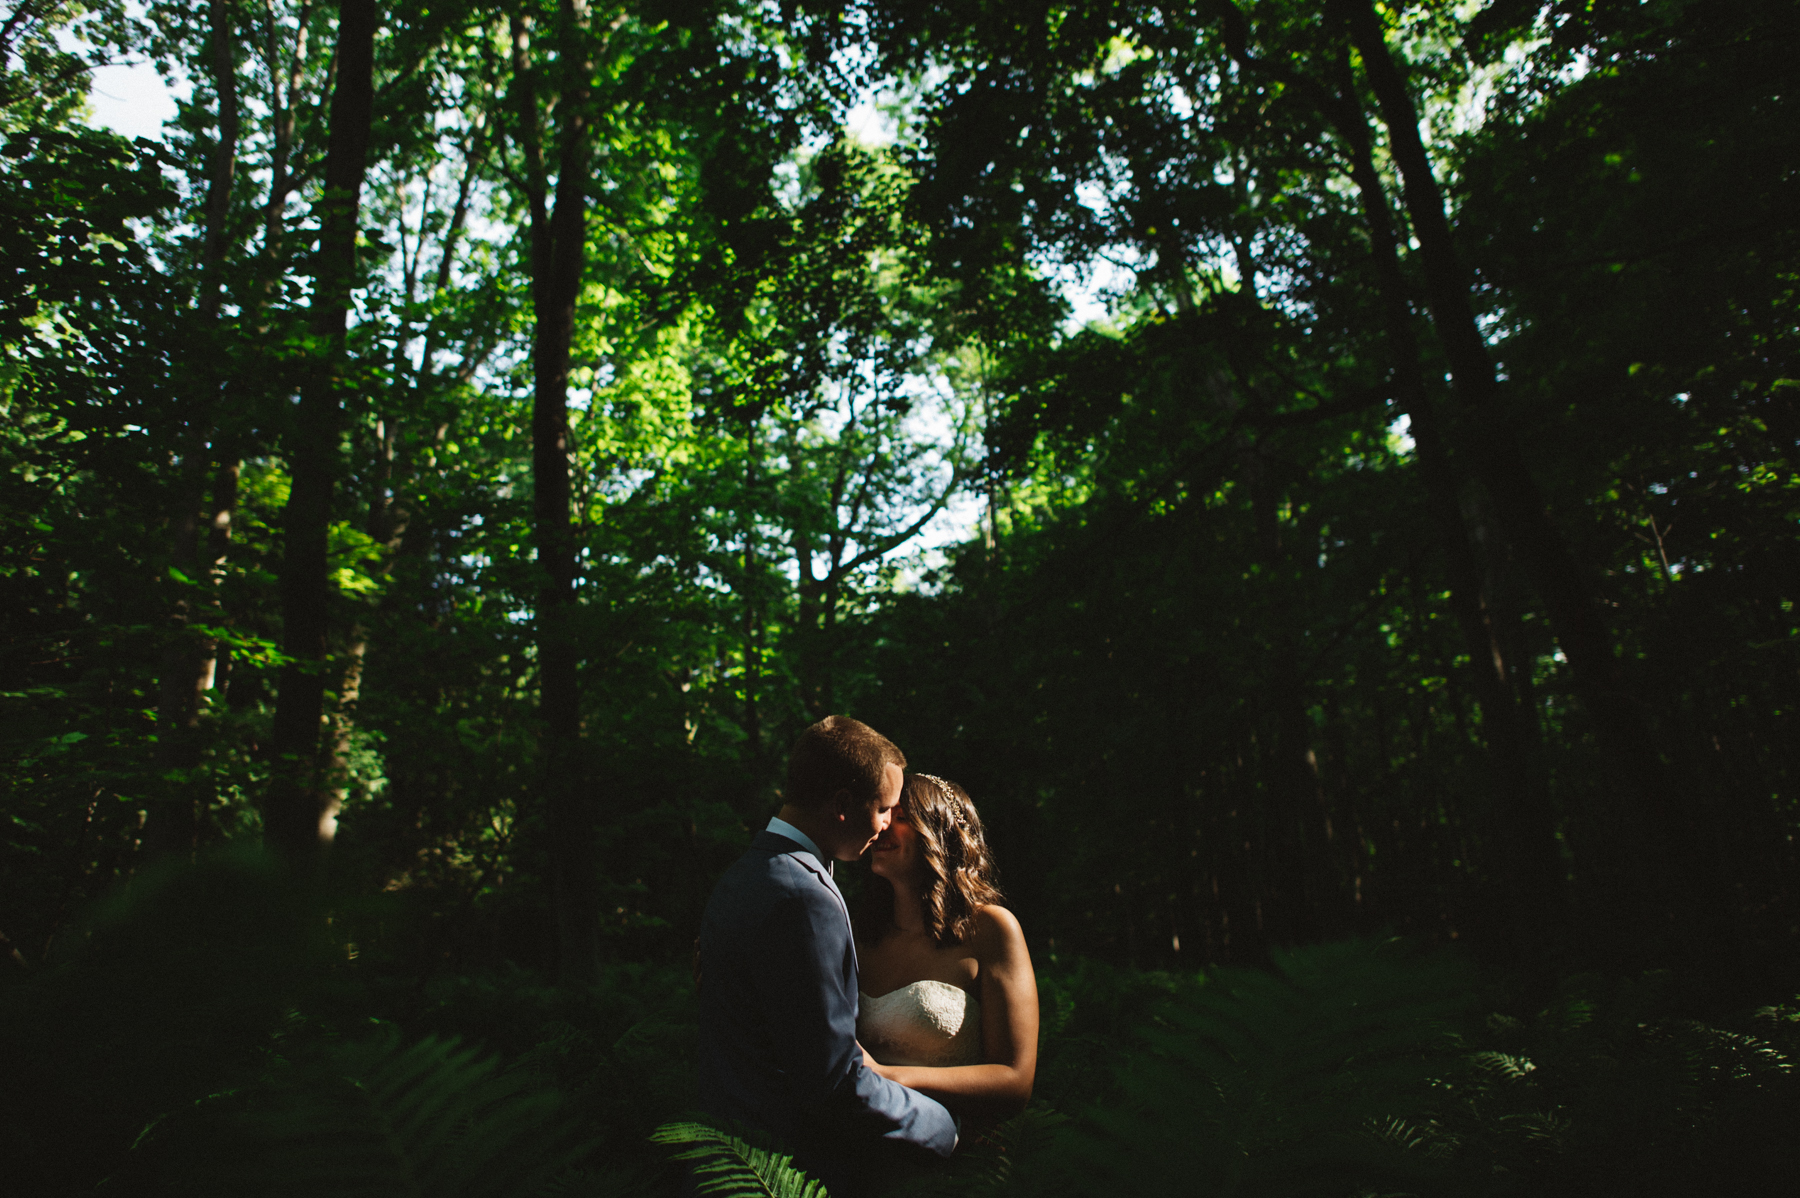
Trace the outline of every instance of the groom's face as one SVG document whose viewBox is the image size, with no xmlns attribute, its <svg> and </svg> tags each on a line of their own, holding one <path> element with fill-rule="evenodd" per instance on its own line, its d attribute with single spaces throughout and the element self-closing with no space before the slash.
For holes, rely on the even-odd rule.
<svg viewBox="0 0 1800 1198">
<path fill-rule="evenodd" d="M 880 794 L 873 802 L 858 801 L 846 793 L 842 794 L 840 808 L 842 819 L 838 826 L 841 832 L 838 843 L 833 848 L 833 854 L 838 860 L 850 861 L 858 859 L 889 826 L 898 804 L 904 781 L 904 773 L 900 767 L 891 763 L 885 766 Z"/>
</svg>

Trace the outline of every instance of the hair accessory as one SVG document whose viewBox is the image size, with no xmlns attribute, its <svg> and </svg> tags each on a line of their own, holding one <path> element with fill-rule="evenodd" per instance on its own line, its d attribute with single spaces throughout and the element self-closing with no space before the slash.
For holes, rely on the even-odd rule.
<svg viewBox="0 0 1800 1198">
<path fill-rule="evenodd" d="M 931 783 L 937 790 L 944 801 L 952 822 L 960 829 L 966 832 L 968 828 L 968 823 L 963 811 L 961 803 L 945 781 L 937 776 L 922 773 L 917 776 Z"/>
</svg>

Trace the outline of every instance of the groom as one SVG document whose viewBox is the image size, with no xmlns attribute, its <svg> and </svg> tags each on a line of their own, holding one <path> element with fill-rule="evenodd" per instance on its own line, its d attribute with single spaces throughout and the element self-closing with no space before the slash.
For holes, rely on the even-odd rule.
<svg viewBox="0 0 1800 1198">
<path fill-rule="evenodd" d="M 698 960 L 700 987 L 699 1098 L 715 1117 L 761 1128 L 794 1151 L 796 1163 L 824 1180 L 834 1195 L 855 1190 L 873 1155 L 904 1144 L 948 1157 L 958 1141 L 952 1118 L 941 1104 L 868 1070 L 855 1037 L 859 971 L 847 909 L 831 874 L 832 860 L 856 860 L 888 825 L 901 793 L 905 758 L 889 740 L 853 718 L 833 715 L 804 730 L 791 753 L 784 806 L 716 885 L 703 917 Z"/>
</svg>

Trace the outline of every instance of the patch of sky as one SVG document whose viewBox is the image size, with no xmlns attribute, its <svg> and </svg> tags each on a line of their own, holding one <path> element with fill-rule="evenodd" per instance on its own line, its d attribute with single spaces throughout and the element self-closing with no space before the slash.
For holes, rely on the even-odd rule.
<svg viewBox="0 0 1800 1198">
<path fill-rule="evenodd" d="M 599 493 L 607 499 L 617 502 L 622 502 L 655 477 L 658 471 L 647 467 L 614 469 L 597 480 Z"/>
<path fill-rule="evenodd" d="M 1069 306 L 1069 317 L 1064 321 L 1063 332 L 1069 334 L 1092 325 L 1105 323 L 1118 301 L 1137 287 L 1138 270 L 1150 264 L 1143 255 L 1133 247 L 1113 246 L 1084 261 L 1054 261 L 1041 263 Z M 1083 180 L 1073 189 L 1077 201 L 1103 223 L 1109 222 L 1115 211 L 1115 197 L 1099 181 Z"/>
<path fill-rule="evenodd" d="M 911 477 L 891 496 L 892 505 L 876 525 L 862 529 L 866 538 L 888 535 L 928 516 L 915 535 L 867 567 L 871 570 L 891 570 L 891 585 L 907 590 L 919 585 L 922 577 L 947 562 L 947 550 L 974 537 L 985 501 L 965 484 L 944 498 L 955 478 L 956 462 L 980 454 L 978 411 L 969 406 L 979 401 L 965 385 L 961 390 L 943 370 L 927 367 L 878 382 L 885 399 L 906 401 L 906 412 L 896 431 L 901 442 L 916 448 Z M 840 385 L 829 388 L 814 419 L 821 436 L 839 437 L 851 419 L 850 390 Z M 867 363 L 847 364 L 856 376 L 855 389 L 858 408 L 867 406 L 878 384 Z M 792 582 L 798 578 L 797 562 L 791 556 L 778 567 Z M 852 537 L 845 551 L 851 557 L 863 551 L 868 542 Z"/>
<path fill-rule="evenodd" d="M 1458 138 L 1480 130 L 1494 112 L 1496 99 L 1530 76 L 1534 54 L 1548 43 L 1552 32 L 1550 17 L 1554 7 L 1545 5 L 1528 28 L 1508 46 L 1497 60 L 1469 71 L 1453 91 L 1426 95 L 1419 114 L 1428 145 L 1445 138 Z M 1484 6 L 1487 0 L 1465 0 L 1448 13 L 1450 22 L 1421 21 L 1413 26 L 1412 35 L 1403 39 L 1404 57 L 1415 63 L 1458 56 L 1457 36 Z M 1581 78 L 1589 69 L 1585 57 L 1579 56 L 1558 73 L 1557 82 L 1563 85 Z M 1451 183 L 1456 176 L 1449 155 L 1434 155 L 1434 170 L 1443 184 Z"/>
<path fill-rule="evenodd" d="M 107 128 L 125 137 L 161 140 L 164 125 L 177 117 L 177 101 L 191 95 L 191 83 L 177 71 L 172 80 L 165 80 L 153 63 L 145 59 L 123 59 L 98 65 L 89 71 L 87 123 L 96 127 Z M 61 49 L 87 57 L 95 51 L 66 28 L 56 34 Z M 137 19 L 146 16 L 142 4 L 132 0 L 126 4 L 127 15 Z"/>
<path fill-rule="evenodd" d="M 1086 263 L 1059 263 L 1047 265 L 1047 269 L 1069 307 L 1069 315 L 1064 323 L 1063 332 L 1068 335 L 1090 326 L 1107 324 L 1117 300 L 1136 288 L 1137 274 L 1130 266 L 1106 257 L 1098 257 Z"/>
<path fill-rule="evenodd" d="M 126 137 L 161 140 L 164 126 L 177 116 L 177 94 L 185 95 L 189 89 L 185 81 L 179 83 L 179 92 L 168 84 L 149 62 L 136 62 L 98 67 L 90 74 L 89 97 L 90 123 L 110 129 Z"/>
<path fill-rule="evenodd" d="M 950 562 L 950 548 L 968 543 L 977 534 L 986 506 L 986 496 L 966 487 L 957 493 L 922 530 L 911 552 L 897 561 L 893 584 L 896 590 L 935 593 L 942 589 L 941 572 Z"/>
<path fill-rule="evenodd" d="M 1388 444 L 1393 451 L 1400 455 L 1408 455 L 1412 453 L 1415 445 L 1414 439 L 1410 432 L 1410 415 L 1401 412 L 1390 424 L 1387 433 Z"/>
<path fill-rule="evenodd" d="M 776 199 L 783 207 L 791 209 L 798 207 L 801 201 L 801 170 L 799 161 L 791 158 L 777 164 L 774 169 L 775 180 L 773 191 Z"/>
<path fill-rule="evenodd" d="M 902 115 L 888 99 L 890 94 L 877 89 L 863 95 L 845 116 L 844 129 L 852 141 L 871 148 L 885 148 L 893 145 L 898 137 Z"/>
<path fill-rule="evenodd" d="M 1476 323 L 1484 341 L 1490 344 L 1501 339 L 1506 330 L 1506 322 L 1507 312 L 1498 309 L 1476 314 Z"/>
<path fill-rule="evenodd" d="M 904 548 L 896 584 L 905 590 L 918 587 L 921 574 L 941 568 L 947 560 L 946 548 L 967 542 L 975 533 L 985 504 L 984 499 L 965 484 L 924 524 L 914 542 Z M 904 425 L 909 437 L 938 448 L 926 460 L 925 467 L 933 476 L 933 492 L 939 492 L 952 481 L 952 465 L 948 456 L 957 443 L 957 428 L 947 381 L 939 379 L 939 402 L 915 404 Z M 901 515 L 904 522 L 917 518 L 918 511 Z M 968 448 L 979 454 L 980 443 Z"/>
<path fill-rule="evenodd" d="M 1185 121 L 1191 119 L 1194 114 L 1194 105 L 1192 99 L 1185 89 L 1178 85 L 1171 85 L 1166 94 L 1171 111 L 1179 118 Z"/>
<path fill-rule="evenodd" d="M 853 101 L 844 113 L 841 128 L 851 139 L 867 147 L 881 149 L 912 140 L 919 127 L 919 116 L 929 99 L 950 77 L 949 68 L 934 65 L 919 76 L 904 78 L 889 76 L 872 79 L 859 88 Z M 855 69 L 854 64 L 844 63 L 845 74 Z"/>
</svg>

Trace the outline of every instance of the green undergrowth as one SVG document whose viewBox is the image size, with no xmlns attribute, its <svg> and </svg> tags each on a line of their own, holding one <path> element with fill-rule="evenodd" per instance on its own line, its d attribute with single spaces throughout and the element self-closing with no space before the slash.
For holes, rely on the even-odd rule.
<svg viewBox="0 0 1800 1198">
<path fill-rule="evenodd" d="M 593 988 L 556 988 L 527 973 L 409 980 L 349 960 L 341 936 L 264 861 L 239 855 L 145 879 L 95 916 L 53 965 L 0 982 L 0 1142 L 16 1194 L 673 1196 L 691 1167 L 704 1194 L 822 1194 L 774 1145 L 753 1142 L 700 1123 L 693 1093 L 695 1002 L 684 964 L 615 966 Z M 1524 1007 L 1462 957 L 1391 939 L 1314 945 L 1277 956 L 1266 969 L 1224 968 L 1182 975 L 1125 969 L 1090 960 L 1044 962 L 1042 1060 L 1033 1107 L 999 1128 L 970 1127 L 952 1163 L 871 1179 L 889 1195 L 1444 1195 L 1783 1194 L 1800 1163 L 1800 1007 L 1792 1002 L 1698 1017 L 1669 975 L 1566 977 L 1547 998 Z"/>
</svg>

